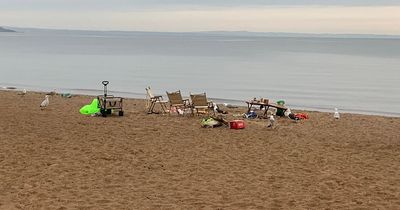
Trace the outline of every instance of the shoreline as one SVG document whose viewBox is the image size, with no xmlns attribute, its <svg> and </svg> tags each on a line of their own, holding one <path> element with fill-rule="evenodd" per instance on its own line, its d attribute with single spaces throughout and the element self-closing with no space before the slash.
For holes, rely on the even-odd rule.
<svg viewBox="0 0 400 210">
<path fill-rule="evenodd" d="M 25 88 L 30 92 L 44 93 L 49 92 L 55 89 L 22 85 L 7 85 L 7 83 L 0 83 L 3 86 L 0 86 L 0 91 L 21 91 Z M 103 94 L 103 90 L 99 89 L 82 89 L 60 88 L 55 88 L 57 91 L 57 93 L 70 93 L 74 95 L 89 96 L 95 96 Z M 378 112 L 374 111 L 339 109 L 339 113 L 356 114 L 370 116 L 375 116 L 400 118 L 400 113 Z M 109 90 L 109 93 L 122 97 L 129 99 L 141 99 L 145 100 L 146 95 L 144 90 L 143 93 L 126 92 L 122 91 L 115 91 Z M 209 99 L 219 104 L 227 103 L 241 107 L 246 107 L 245 100 L 228 99 L 220 98 L 215 98 L 209 97 Z M 329 113 L 333 114 L 333 110 L 327 108 L 313 107 L 289 106 L 290 109 L 304 111 L 316 112 Z M 163 92 L 162 96 L 166 99 L 168 98 Z M 183 98 L 190 98 L 184 95 Z M 16 88 L 14 89 L 6 89 L 8 88 Z"/>
</svg>

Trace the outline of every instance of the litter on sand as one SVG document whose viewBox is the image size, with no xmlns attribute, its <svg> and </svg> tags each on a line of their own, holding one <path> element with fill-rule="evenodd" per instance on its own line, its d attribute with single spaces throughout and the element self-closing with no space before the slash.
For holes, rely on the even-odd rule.
<svg viewBox="0 0 400 210">
<path fill-rule="evenodd" d="M 205 128 L 212 128 L 219 127 L 223 125 L 228 126 L 228 122 L 221 116 L 211 116 L 209 117 L 203 118 L 201 122 L 201 126 Z"/>
</svg>

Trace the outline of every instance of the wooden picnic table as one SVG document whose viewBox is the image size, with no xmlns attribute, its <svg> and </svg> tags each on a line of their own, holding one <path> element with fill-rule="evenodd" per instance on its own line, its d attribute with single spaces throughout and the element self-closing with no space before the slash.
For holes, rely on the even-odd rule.
<svg viewBox="0 0 400 210">
<path fill-rule="evenodd" d="M 263 117 L 267 117 L 267 112 L 269 108 L 269 107 L 273 107 L 279 109 L 283 109 L 285 112 L 287 109 L 287 108 L 283 106 L 273 103 L 265 103 L 260 101 L 256 101 L 252 100 L 253 101 L 246 101 L 248 108 L 247 114 L 248 113 L 250 112 L 252 107 L 255 106 L 259 106 L 259 108 L 261 111 L 263 107 L 266 107 L 263 114 Z"/>
</svg>

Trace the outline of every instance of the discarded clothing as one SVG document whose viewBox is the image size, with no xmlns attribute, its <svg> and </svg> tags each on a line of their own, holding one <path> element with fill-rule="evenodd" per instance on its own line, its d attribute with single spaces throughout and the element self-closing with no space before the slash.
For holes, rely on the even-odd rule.
<svg viewBox="0 0 400 210">
<path fill-rule="evenodd" d="M 291 119 L 296 120 L 309 119 L 309 116 L 307 114 L 303 113 L 295 114 L 291 113 L 287 116 Z"/>
<path fill-rule="evenodd" d="M 257 114 L 253 111 L 249 111 L 251 112 L 244 114 L 243 118 L 244 116 L 244 118 L 253 119 L 257 118 Z"/>
</svg>

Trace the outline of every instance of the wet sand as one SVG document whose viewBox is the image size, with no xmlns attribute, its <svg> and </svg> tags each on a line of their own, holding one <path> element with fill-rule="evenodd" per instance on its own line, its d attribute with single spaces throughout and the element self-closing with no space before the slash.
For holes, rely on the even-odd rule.
<svg viewBox="0 0 400 210">
<path fill-rule="evenodd" d="M 92 96 L 77 96 L 67 99 L 55 96 L 50 97 L 50 106 L 41 112 L 39 105 L 44 97 L 43 93 L 29 93 L 23 97 L 12 91 L 0 91 L 0 209 L 220 209 L 400 209 L 400 118 L 346 114 L 342 114 L 340 120 L 334 120 L 331 113 L 308 112 L 310 119 L 296 123 L 288 119 L 278 117 L 276 129 L 267 129 L 265 120 L 246 120 L 246 130 L 234 130 L 224 127 L 210 129 L 200 128 L 201 117 L 183 117 L 175 115 L 145 114 L 143 100 L 125 100 L 125 116 L 108 118 L 86 116 L 79 114 L 80 107 L 91 102 Z M 234 119 L 232 113 L 243 113 L 242 109 L 229 109 L 228 119 Z"/>
</svg>

